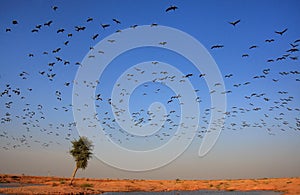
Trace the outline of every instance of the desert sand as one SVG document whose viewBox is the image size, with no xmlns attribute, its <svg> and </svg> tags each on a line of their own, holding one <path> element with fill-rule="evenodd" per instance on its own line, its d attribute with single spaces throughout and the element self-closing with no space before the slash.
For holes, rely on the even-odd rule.
<svg viewBox="0 0 300 195">
<path fill-rule="evenodd" d="M 154 191 L 193 190 L 216 190 L 239 191 L 265 190 L 278 191 L 283 193 L 281 194 L 300 194 L 300 178 L 281 178 L 249 179 L 227 180 L 151 180 L 125 180 L 103 179 L 98 179 L 78 178 L 74 180 L 73 185 L 69 185 L 70 181 L 70 178 L 54 177 L 31 176 L 19 175 L 0 174 L 0 183 L 42 184 L 38 186 L 26 186 L 11 188 L 0 188 L 0 193 L 11 194 L 97 194 L 105 192 L 130 191 Z"/>
</svg>

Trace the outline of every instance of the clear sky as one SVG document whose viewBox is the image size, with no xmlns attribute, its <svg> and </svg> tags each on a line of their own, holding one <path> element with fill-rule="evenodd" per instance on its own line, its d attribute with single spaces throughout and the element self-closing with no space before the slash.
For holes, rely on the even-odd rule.
<svg viewBox="0 0 300 195">
<path fill-rule="evenodd" d="M 177 158 L 166 165 L 153 170 L 137 172 L 121 170 L 101 161 L 101 156 L 94 156 L 86 170 L 77 172 L 79 176 L 103 178 L 184 179 L 256 178 L 261 177 L 291 177 L 300 175 L 300 92 L 298 88 L 300 84 L 299 50 L 300 38 L 300 1 L 232 1 L 160 0 L 60 1 L 40 1 L 2 0 L 0 4 L 0 51 L 1 55 L 0 76 L 0 173 L 70 176 L 74 165 L 73 158 L 67 153 L 71 146 L 70 141 L 79 137 L 81 127 L 88 131 L 102 132 L 104 136 L 93 142 L 99 153 L 104 152 L 113 158 L 121 157 L 108 147 L 99 148 L 104 143 L 113 143 L 129 150 L 140 151 L 148 151 L 166 145 L 173 139 L 190 141 L 189 147 Z M 156 29 L 154 24 L 170 27 L 186 33 L 202 44 L 214 60 L 219 70 L 221 77 L 220 83 L 214 82 L 209 86 L 206 79 L 216 76 L 208 73 L 213 68 L 208 64 L 203 64 L 208 72 L 198 70 L 187 57 L 166 49 L 173 44 L 164 40 L 158 41 L 156 46 L 135 48 L 116 56 L 96 80 L 89 80 L 96 72 L 89 72 L 82 81 L 79 76 L 89 62 L 97 61 L 99 67 L 103 66 L 97 59 L 104 59 L 121 47 L 121 37 L 128 32 L 136 32 L 143 28 Z M 225 122 L 216 124 L 209 121 L 213 111 L 211 96 L 222 93 L 226 98 Z M 198 156 L 199 148 L 211 122 L 213 128 L 222 128 L 221 133 L 214 147 L 203 157 Z M 139 166 L 182 150 L 181 146 L 176 145 L 171 151 L 137 159 L 135 163 Z M 81 85 L 96 91 L 89 98 L 92 104 L 79 97 L 86 95 L 84 91 L 76 95 L 76 87 Z M 131 118 L 119 115 L 124 111 L 114 103 L 122 103 L 127 97 L 129 102 L 123 113 L 129 111 Z M 195 136 L 185 137 L 185 131 L 177 133 L 179 127 L 194 129 Z M 194 90 L 192 95 L 174 92 L 174 87 L 178 90 L 187 90 L 189 86 L 190 82 Z M 166 64 L 176 68 L 184 75 L 175 77 Z M 117 163 L 126 166 L 127 160 L 131 157 L 122 152 L 122 159 Z M 102 44 L 117 46 L 114 50 L 101 50 Z M 132 136 L 132 132 L 145 134 L 152 129 L 153 133 L 146 136 Z M 198 51 L 188 47 L 188 53 L 198 56 Z M 166 113 L 159 117 L 158 107 L 164 107 Z M 145 34 L 143 38 L 146 41 L 158 36 Z M 152 79 L 146 82 L 141 82 L 149 72 Z M 96 112 L 86 113 L 82 110 L 94 107 Z M 150 111 L 149 106 L 160 101 L 157 107 Z M 129 44 L 137 37 L 125 37 Z M 186 105 L 196 105 L 188 108 L 188 112 L 181 110 Z M 179 9 L 166 11 L 172 5 Z M 181 42 L 183 38 L 175 36 L 175 41 Z M 76 27 L 85 27 L 84 30 L 76 31 Z M 185 42 L 175 46 L 184 48 Z M 80 112 L 80 121 L 74 117 Z M 192 99 L 188 102 L 184 100 L 185 96 Z M 105 29 L 101 24 L 110 24 Z M 190 118 L 190 122 L 179 121 Z M 200 110 L 195 116 L 194 109 Z M 170 39 L 174 38 L 175 34 L 170 34 Z M 220 84 L 223 91 L 218 91 Z M 116 99 L 112 98 L 115 91 Z"/>
</svg>

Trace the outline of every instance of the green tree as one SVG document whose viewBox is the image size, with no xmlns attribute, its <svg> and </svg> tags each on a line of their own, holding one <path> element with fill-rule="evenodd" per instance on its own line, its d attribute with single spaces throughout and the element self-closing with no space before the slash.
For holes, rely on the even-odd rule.
<svg viewBox="0 0 300 195">
<path fill-rule="evenodd" d="M 76 165 L 72 175 L 70 186 L 72 183 L 76 174 L 76 173 L 79 168 L 84 169 L 86 168 L 88 164 L 88 160 L 91 158 L 93 153 L 92 152 L 93 146 L 91 141 L 90 141 L 85 137 L 81 137 L 77 140 L 71 141 L 72 145 L 72 149 L 69 151 L 70 153 L 73 157 L 76 163 Z"/>
</svg>

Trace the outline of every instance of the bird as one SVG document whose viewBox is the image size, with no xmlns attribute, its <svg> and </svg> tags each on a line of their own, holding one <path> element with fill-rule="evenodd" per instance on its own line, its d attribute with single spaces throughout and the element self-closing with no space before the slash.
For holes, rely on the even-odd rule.
<svg viewBox="0 0 300 195">
<path fill-rule="evenodd" d="M 223 45 L 213 45 L 211 48 L 211 49 L 222 48 L 225 46 Z"/>
<path fill-rule="evenodd" d="M 296 52 L 300 50 L 296 48 L 292 48 L 286 51 L 287 52 Z"/>
<path fill-rule="evenodd" d="M 298 47 L 298 44 L 296 44 L 290 43 L 290 44 L 293 48 Z"/>
<path fill-rule="evenodd" d="M 173 5 L 171 6 L 170 6 L 164 11 L 167 12 L 168 12 L 172 10 L 175 11 L 177 8 L 178 10 L 178 7 Z"/>
<path fill-rule="evenodd" d="M 239 22 L 240 24 L 240 19 L 232 22 L 229 22 L 229 24 L 233 25 L 235 27 Z"/>
<path fill-rule="evenodd" d="M 57 61 L 64 61 L 59 57 L 55 57 Z"/>
<path fill-rule="evenodd" d="M 224 76 L 226 77 L 224 78 L 229 78 L 233 76 L 233 74 L 229 74 Z"/>
<path fill-rule="evenodd" d="M 139 25 L 135 24 L 133 25 L 131 25 L 130 28 L 135 28 Z"/>
<path fill-rule="evenodd" d="M 267 39 L 264 41 L 270 43 L 276 41 L 273 39 Z"/>
<path fill-rule="evenodd" d="M 35 26 L 35 28 L 40 29 L 41 29 L 42 25 L 40 24 L 39 24 Z"/>
<path fill-rule="evenodd" d="M 116 24 L 120 24 L 122 23 L 118 20 L 114 18 L 112 19 Z"/>
<path fill-rule="evenodd" d="M 259 47 L 255 45 L 252 46 L 248 48 L 251 49 L 253 49 Z"/>
<path fill-rule="evenodd" d="M 298 57 L 294 56 L 296 57 L 292 57 L 291 55 L 290 59 L 293 60 L 298 60 Z"/>
<path fill-rule="evenodd" d="M 275 60 L 278 61 L 286 59 L 284 56 L 283 57 L 279 57 Z"/>
<path fill-rule="evenodd" d="M 82 26 L 75 26 L 75 29 L 77 32 L 85 30 L 86 27 Z"/>
<path fill-rule="evenodd" d="M 93 18 L 89 17 L 86 21 L 86 22 L 90 22 L 93 21 Z"/>
<path fill-rule="evenodd" d="M 53 49 L 52 53 L 58 53 L 61 49 L 62 48 L 58 48 L 54 50 Z"/>
<path fill-rule="evenodd" d="M 282 31 L 276 31 L 274 32 L 282 36 L 288 29 L 287 27 L 286 29 L 285 29 Z"/>
<path fill-rule="evenodd" d="M 99 35 L 100 34 L 97 34 L 93 35 L 92 39 L 95 40 Z"/>
<path fill-rule="evenodd" d="M 184 76 L 184 77 L 188 78 L 194 75 L 191 73 L 188 74 Z"/>
<path fill-rule="evenodd" d="M 101 24 L 102 28 L 105 29 L 111 26 L 109 25 L 111 24 Z"/>
<path fill-rule="evenodd" d="M 45 23 L 44 22 L 44 26 L 49 26 L 54 22 L 51 20 Z"/>
<path fill-rule="evenodd" d="M 58 8 L 57 6 L 52 6 L 52 8 L 55 12 Z"/>
<path fill-rule="evenodd" d="M 13 20 L 12 23 L 13 24 L 15 25 L 19 23 L 18 22 L 17 20 Z"/>
<path fill-rule="evenodd" d="M 63 29 L 59 29 L 58 28 L 57 33 L 62 33 L 66 30 L 62 28 Z"/>
</svg>

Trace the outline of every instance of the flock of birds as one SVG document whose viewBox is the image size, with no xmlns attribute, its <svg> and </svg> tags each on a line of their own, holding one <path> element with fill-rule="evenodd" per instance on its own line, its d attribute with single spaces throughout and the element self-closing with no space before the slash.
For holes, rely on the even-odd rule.
<svg viewBox="0 0 300 195">
<path fill-rule="evenodd" d="M 61 123 L 51 122 L 47 115 L 48 110 L 44 110 L 46 106 L 33 102 L 27 102 L 27 95 L 31 95 L 35 89 L 30 87 L 22 88 L 11 83 L 3 84 L 1 80 L 0 99 L 4 106 L 1 110 L 0 131 L 1 149 L 6 150 L 22 147 L 31 147 L 33 143 L 45 147 L 62 143 L 56 137 L 61 137 L 68 141 L 76 137 L 76 121 L 62 122 Z M 278 89 L 278 95 L 270 97 L 267 93 L 250 92 L 244 96 L 245 106 L 234 105 L 225 112 L 226 118 L 225 124 L 221 124 L 219 120 L 213 122 L 216 127 L 220 126 L 225 130 L 240 130 L 248 127 L 261 128 L 271 135 L 275 135 L 277 130 L 285 131 L 289 130 L 296 131 L 300 131 L 300 107 L 293 106 L 297 101 L 289 92 L 284 89 Z M 82 119 L 86 121 L 91 120 L 91 117 L 96 118 L 105 128 L 106 135 L 120 144 L 130 145 L 137 142 L 142 144 L 145 140 L 156 142 L 160 140 L 164 142 L 174 136 L 181 136 L 175 135 L 173 130 L 180 126 L 189 127 L 188 124 L 179 124 L 180 113 L 175 109 L 171 109 L 164 117 L 165 123 L 155 135 L 140 139 L 128 133 L 120 127 L 110 111 L 102 109 L 109 106 L 115 106 L 109 97 L 103 97 L 102 93 L 97 93 L 94 97 L 99 114 L 95 113 L 91 116 L 88 116 Z M 50 51 L 43 51 L 42 55 L 53 55 L 53 60 L 49 62 L 42 69 L 32 73 L 26 70 L 22 70 L 17 76 L 23 80 L 30 80 L 32 76 L 38 75 L 42 78 L 49 80 L 49 85 L 58 85 L 55 78 L 63 76 L 59 72 L 55 71 L 55 67 L 60 66 L 69 66 L 73 64 L 77 66 L 85 66 L 79 62 L 72 62 L 59 56 L 62 50 L 66 50 L 74 34 L 87 30 L 88 27 L 84 25 L 76 25 L 73 30 L 62 28 L 56 30 L 57 35 L 67 33 L 67 37 L 62 46 L 57 47 Z M 285 78 L 293 79 L 295 85 L 299 85 L 300 77 L 299 67 L 289 70 L 278 72 L 276 77 L 270 76 L 271 68 L 268 66 L 262 70 L 260 75 L 252 75 L 244 81 L 235 83 L 228 90 L 221 93 L 228 94 L 232 93 L 239 94 L 239 89 L 252 84 L 256 80 L 265 79 L 265 82 L 273 82 L 275 85 Z M 54 93 L 57 106 L 52 107 L 57 112 L 63 112 L 71 115 L 72 108 L 80 111 L 80 108 L 74 108 L 71 103 L 65 103 L 62 90 L 76 84 L 76 80 L 70 81 L 66 80 L 62 85 L 64 87 L 49 93 Z M 151 73 L 157 77 L 152 81 L 159 83 L 168 80 L 175 82 L 179 85 L 187 79 L 202 79 L 206 77 L 206 73 L 188 73 L 182 78 L 177 78 L 166 71 L 162 70 Z M 290 60 L 294 62 L 298 62 L 298 56 L 300 39 L 296 39 L 290 44 L 290 48 L 283 52 L 282 55 L 275 58 L 266 59 L 266 63 L 273 63 Z M 142 108 L 132 113 L 132 124 L 140 127 L 151 121 L 155 114 Z M 207 107 L 201 115 L 201 119 L 197 133 L 197 137 L 202 138 L 203 134 L 207 132 L 207 127 L 210 121 L 211 111 L 216 108 Z M 41 24 L 37 24 L 30 30 L 34 34 L 38 33 L 45 28 L 50 28 L 55 21 L 49 20 Z M 99 25 L 103 30 L 113 28 L 121 24 L 119 19 L 113 18 L 111 23 L 103 23 Z M 149 83 L 144 85 L 145 92 L 141 96 L 147 96 L 152 94 L 159 94 L 164 90 L 156 86 L 154 91 L 149 90 Z M 183 94 L 176 94 L 169 97 L 165 103 L 170 106 L 175 103 L 179 103 L 180 99 Z M 11 27 L 4 28 L 5 33 L 14 33 L 14 26 L 19 25 L 19 21 L 13 19 Z M 142 74 L 146 70 L 136 69 L 133 73 L 127 75 L 128 80 L 135 80 L 135 74 Z M 42 135 L 50 138 L 43 141 L 33 134 L 32 131 L 38 131 Z M 96 88 L 99 83 L 99 80 L 92 83 L 87 82 L 83 83 L 88 87 Z M 288 32 L 287 28 L 280 31 L 273 32 L 282 38 Z M 234 72 L 224 75 L 225 83 L 229 80 L 235 77 Z M 241 22 L 241 20 L 227 22 L 236 29 Z M 221 44 L 211 45 L 211 50 L 220 49 L 226 47 Z M 20 130 L 18 134 L 11 134 L 9 128 L 13 128 L 24 129 L 24 131 Z M 178 6 L 170 6 L 164 12 L 170 12 L 178 10 Z M 94 41 L 100 38 L 99 32 L 91 35 L 90 39 Z M 201 103 L 202 99 L 200 94 L 200 90 L 194 89 L 199 96 L 194 101 Z M 247 120 L 248 116 L 253 114 L 256 115 L 257 120 L 253 121 Z M 276 40 L 272 38 L 264 40 L 266 44 L 272 44 Z M 89 17 L 85 20 L 86 24 L 93 22 L 95 18 Z M 29 53 L 27 58 L 34 58 L 39 54 L 33 53 Z M 258 45 L 251 45 L 248 50 L 253 50 L 259 47 Z M 119 96 L 129 95 L 125 88 Z M 57 6 L 52 6 L 53 11 L 55 12 L 60 8 Z M 244 58 L 249 57 L 249 53 L 245 53 L 240 57 Z M 117 117 L 124 110 L 120 110 L 115 113 Z M 105 51 L 98 51 L 99 55 L 105 55 Z M 96 124 L 88 123 L 90 127 L 96 127 Z M 159 24 L 153 22 L 150 26 L 154 27 Z M 131 28 L 138 28 L 138 25 L 134 24 Z M 160 45 L 169 44 L 166 42 L 161 42 Z M 219 87 L 220 83 L 215 83 L 215 87 Z M 216 90 L 212 90 L 208 93 L 216 93 Z M 294 115 L 292 120 L 289 113 Z M 116 33 L 121 33 L 121 30 L 117 30 Z M 192 115 L 190 120 L 195 120 Z M 112 43 L 116 40 L 108 40 Z M 89 56 L 90 59 L 96 56 Z M 160 64 L 154 61 L 153 64 Z M 95 49 L 90 46 L 90 50 Z M 63 101 L 66 105 L 61 105 Z M 83 102 L 83 106 L 87 106 Z M 154 126 L 158 124 L 151 124 Z"/>
</svg>

